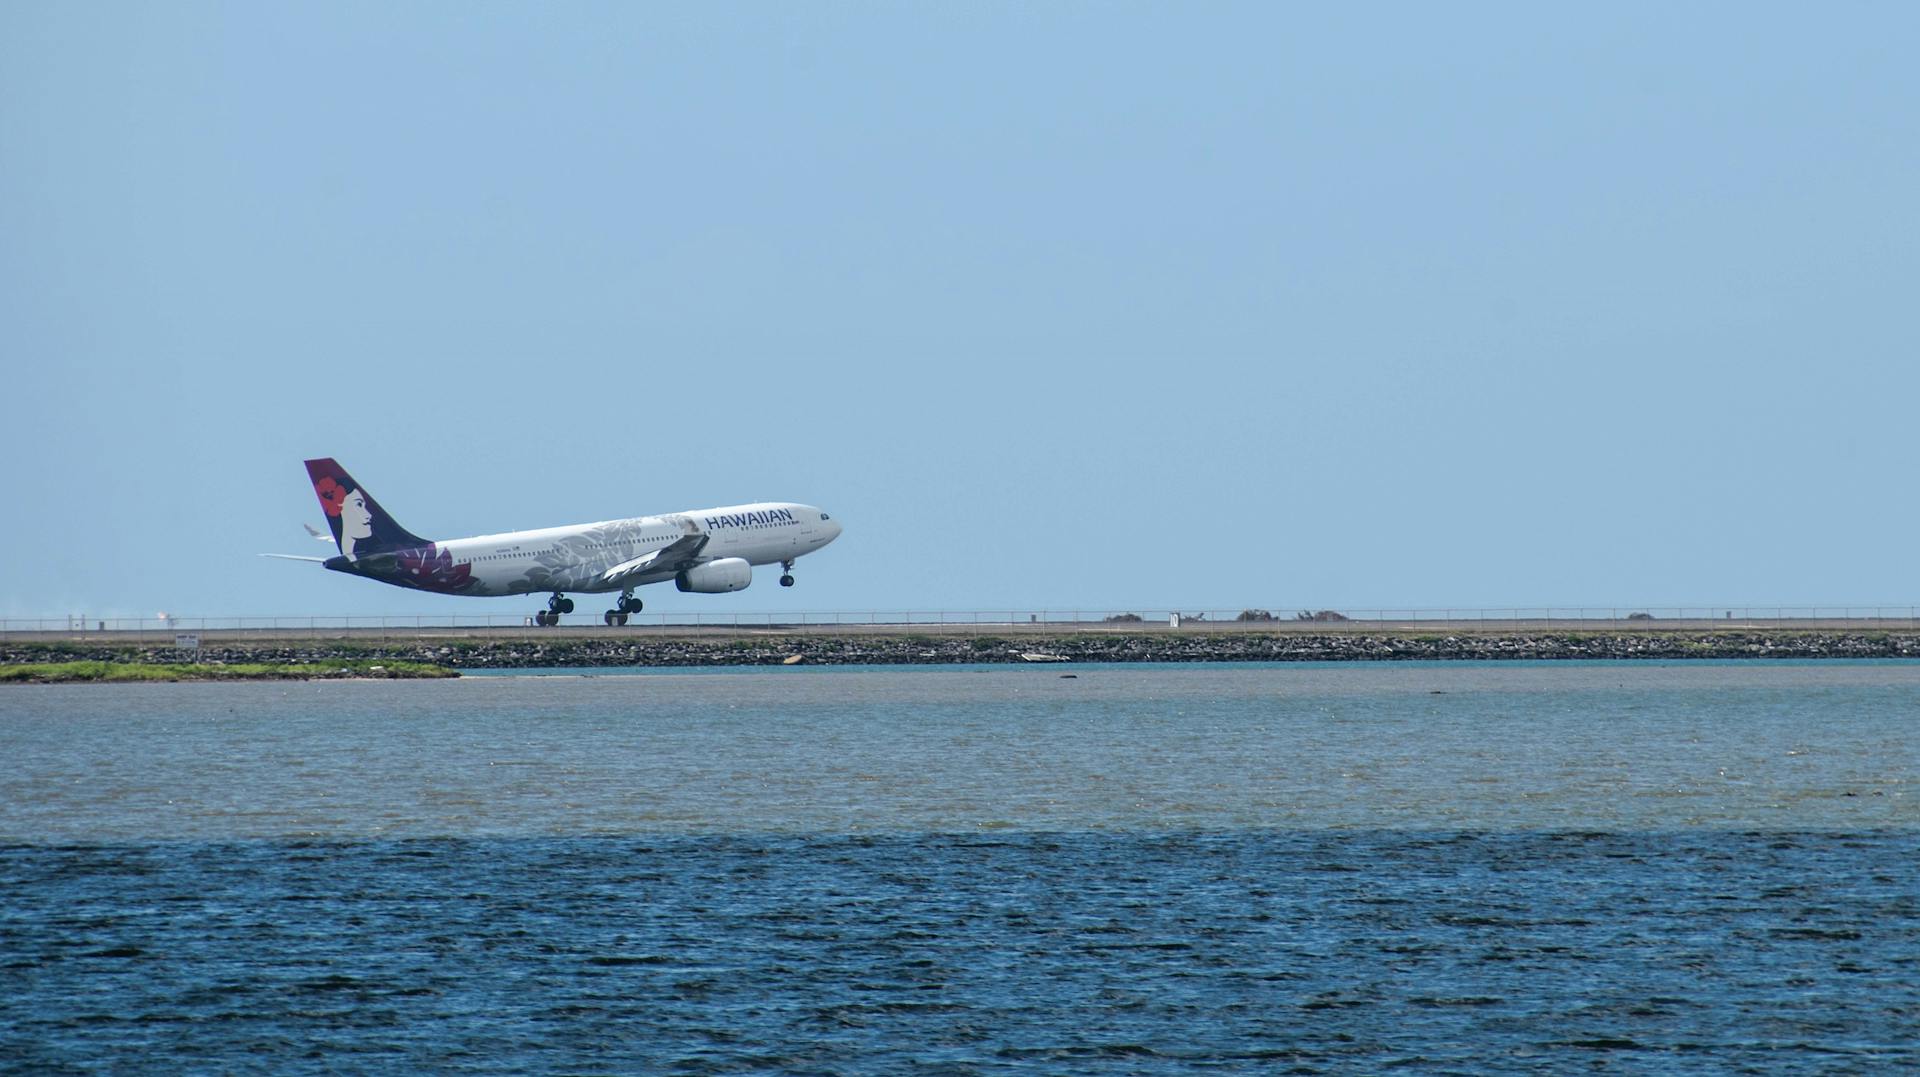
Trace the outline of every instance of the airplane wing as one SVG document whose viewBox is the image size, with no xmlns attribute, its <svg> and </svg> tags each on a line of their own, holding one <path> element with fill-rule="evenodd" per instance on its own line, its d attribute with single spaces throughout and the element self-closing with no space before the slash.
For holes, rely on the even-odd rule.
<svg viewBox="0 0 1920 1077">
<path fill-rule="evenodd" d="M 709 535 L 698 533 L 689 533 L 669 545 L 651 553 L 622 563 L 607 570 L 602 577 L 603 584 L 613 587 L 635 586 L 664 579 L 697 562 L 699 552 L 707 543 Z"/>
</svg>

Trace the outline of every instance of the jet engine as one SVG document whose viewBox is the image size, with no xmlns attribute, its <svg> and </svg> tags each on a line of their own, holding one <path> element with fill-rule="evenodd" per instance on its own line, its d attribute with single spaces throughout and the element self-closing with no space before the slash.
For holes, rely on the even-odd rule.
<svg viewBox="0 0 1920 1077">
<path fill-rule="evenodd" d="M 684 570 L 676 576 L 676 587 L 683 592 L 708 593 L 724 593 L 742 590 L 748 587 L 752 581 L 752 566 L 743 558 L 720 558 Z"/>
</svg>

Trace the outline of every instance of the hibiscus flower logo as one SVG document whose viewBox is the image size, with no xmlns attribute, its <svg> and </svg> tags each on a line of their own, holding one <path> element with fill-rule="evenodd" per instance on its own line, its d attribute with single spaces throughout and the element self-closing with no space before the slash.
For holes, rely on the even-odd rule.
<svg viewBox="0 0 1920 1077">
<path fill-rule="evenodd" d="M 326 514 L 336 518 L 341 515 L 343 505 L 349 491 L 338 483 L 333 477 L 329 476 L 320 479 L 315 485 L 315 490 Z"/>
<path fill-rule="evenodd" d="M 426 590 L 448 592 L 462 590 L 473 585 L 470 562 L 454 564 L 449 552 L 429 545 L 420 549 L 400 551 L 398 558 L 404 585 Z"/>
</svg>

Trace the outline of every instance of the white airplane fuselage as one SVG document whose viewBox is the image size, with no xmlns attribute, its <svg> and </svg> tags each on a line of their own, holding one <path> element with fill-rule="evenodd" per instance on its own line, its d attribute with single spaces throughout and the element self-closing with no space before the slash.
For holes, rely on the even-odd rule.
<svg viewBox="0 0 1920 1077">
<path fill-rule="evenodd" d="M 824 547 L 839 535 L 842 527 L 819 508 L 794 503 L 767 502 L 456 539 L 434 544 L 454 564 L 469 564 L 473 587 L 459 592 L 482 597 L 551 592 L 598 593 L 620 591 L 638 583 L 666 582 L 678 573 L 662 571 L 643 581 L 623 582 L 607 579 L 609 571 L 697 534 L 707 537 L 699 552 L 701 563 L 737 557 L 752 566 L 788 562 Z"/>
</svg>

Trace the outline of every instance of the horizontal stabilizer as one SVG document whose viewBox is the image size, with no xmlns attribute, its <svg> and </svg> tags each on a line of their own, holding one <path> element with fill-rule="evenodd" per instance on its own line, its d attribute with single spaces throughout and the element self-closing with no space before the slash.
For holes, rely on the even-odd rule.
<svg viewBox="0 0 1920 1077">
<path fill-rule="evenodd" d="M 311 525 L 303 523 L 302 525 L 309 535 L 316 540 L 325 543 L 331 543 L 334 541 L 331 536 L 312 527 Z"/>
<path fill-rule="evenodd" d="M 327 558 L 298 555 L 267 553 L 263 553 L 258 556 L 272 558 L 319 563 L 325 564 Z"/>
</svg>

